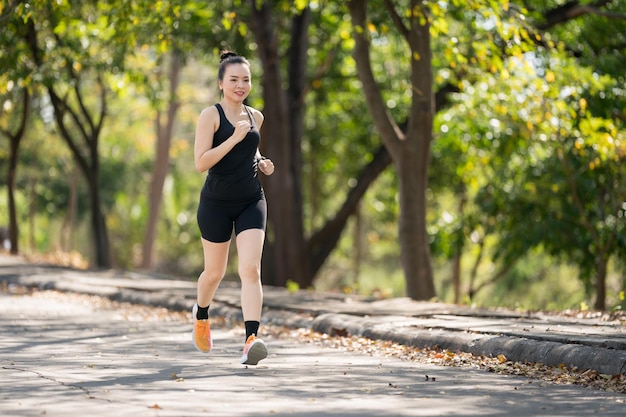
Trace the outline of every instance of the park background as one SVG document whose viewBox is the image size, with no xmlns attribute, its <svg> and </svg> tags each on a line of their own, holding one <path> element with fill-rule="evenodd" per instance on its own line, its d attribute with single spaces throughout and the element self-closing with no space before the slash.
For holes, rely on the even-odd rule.
<svg viewBox="0 0 626 417">
<path fill-rule="evenodd" d="M 251 60 L 254 86 L 247 103 L 265 112 L 261 151 L 276 164 L 276 174 L 262 178 L 269 204 L 269 225 L 262 272 L 264 284 L 371 295 L 526 309 L 616 310 L 625 307 L 626 272 L 626 1 L 534 1 L 454 0 L 286 1 L 242 0 L 226 1 L 7 1 L 0 3 L 0 222 L 5 250 L 31 258 L 83 268 L 114 268 L 146 271 L 195 281 L 202 267 L 202 252 L 195 218 L 198 196 L 206 175 L 195 172 L 193 161 L 194 124 L 201 109 L 218 101 L 217 68 L 221 49 L 231 49 Z M 231 259 L 227 279 L 236 279 L 236 265 Z"/>
</svg>

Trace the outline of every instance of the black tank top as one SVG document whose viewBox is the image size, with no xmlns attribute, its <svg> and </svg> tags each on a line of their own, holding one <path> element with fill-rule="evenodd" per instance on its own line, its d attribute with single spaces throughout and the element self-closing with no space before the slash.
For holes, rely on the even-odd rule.
<svg viewBox="0 0 626 417">
<path fill-rule="evenodd" d="M 260 140 L 260 134 L 256 122 L 249 109 L 245 107 L 250 119 L 252 127 L 243 140 L 237 144 L 217 163 L 209 171 L 202 192 L 202 197 L 207 198 L 216 203 L 243 203 L 256 200 L 263 196 L 263 191 L 258 176 L 258 168 L 255 156 Z M 235 128 L 226 117 L 222 107 L 219 103 L 215 105 L 220 117 L 219 126 L 213 137 L 213 147 L 217 147 L 231 136 L 234 132 Z"/>
</svg>

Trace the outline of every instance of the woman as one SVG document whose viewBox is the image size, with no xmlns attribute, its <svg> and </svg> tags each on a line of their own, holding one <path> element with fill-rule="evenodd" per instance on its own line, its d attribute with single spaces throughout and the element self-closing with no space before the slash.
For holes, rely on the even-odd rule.
<svg viewBox="0 0 626 417">
<path fill-rule="evenodd" d="M 192 336 L 194 346 L 201 352 L 209 352 L 212 346 L 208 309 L 218 287 L 225 274 L 231 237 L 234 229 L 238 256 L 238 271 L 241 281 L 241 303 L 246 332 L 246 338 L 241 364 L 255 365 L 267 356 L 267 345 L 257 337 L 262 307 L 263 295 L 260 274 L 260 266 L 265 234 L 267 211 L 265 196 L 258 177 L 258 171 L 270 176 L 275 169 L 272 161 L 261 156 L 259 149 L 260 130 L 264 117 L 261 112 L 243 104 L 251 89 L 250 63 L 243 57 L 229 51 L 222 51 L 218 72 L 219 87 L 222 93 L 222 99 L 219 103 L 206 108 L 201 112 L 197 124 L 194 149 L 195 167 L 200 172 L 209 171 L 200 195 L 197 218 L 202 237 L 204 268 L 197 282 L 197 301 L 193 309 L 194 326 Z"/>
</svg>

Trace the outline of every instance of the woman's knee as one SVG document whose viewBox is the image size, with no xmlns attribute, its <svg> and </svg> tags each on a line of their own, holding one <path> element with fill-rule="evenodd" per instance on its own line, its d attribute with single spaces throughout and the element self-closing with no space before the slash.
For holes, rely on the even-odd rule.
<svg viewBox="0 0 626 417">
<path fill-rule="evenodd" d="M 238 268 L 239 274 L 242 281 L 255 282 L 260 280 L 260 264 L 255 262 L 251 262 L 249 263 L 241 263 Z"/>
<path fill-rule="evenodd" d="M 219 284 L 223 278 L 224 274 L 219 271 L 207 270 L 206 268 L 200 275 L 199 280 L 206 283 L 217 284 Z"/>
</svg>

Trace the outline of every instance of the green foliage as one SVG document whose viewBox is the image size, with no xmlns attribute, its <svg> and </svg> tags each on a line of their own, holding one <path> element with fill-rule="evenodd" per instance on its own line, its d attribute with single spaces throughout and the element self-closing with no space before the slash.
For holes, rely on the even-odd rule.
<svg viewBox="0 0 626 417">
<path fill-rule="evenodd" d="M 565 2 L 531 1 L 452 0 L 431 3 L 430 20 L 434 54 L 432 62 L 437 89 L 451 91 L 436 116 L 430 179 L 428 227 L 436 264 L 440 299 L 451 301 L 450 259 L 462 253 L 462 283 L 464 292 L 495 280 L 474 295 L 473 303 L 534 308 L 574 307 L 590 300 L 599 253 L 610 257 L 609 294 L 611 305 L 624 305 L 624 260 L 626 256 L 626 199 L 625 146 L 626 92 L 624 88 L 624 21 L 593 14 L 539 31 L 536 26 L 548 23 L 544 13 Z M 3 21 L 0 54 L 0 129 L 10 128 L 18 89 L 53 84 L 66 95 L 76 86 L 65 75 L 69 70 L 81 75 L 82 90 L 93 90 L 100 72 L 109 92 L 109 121 L 103 129 L 100 145 L 101 192 L 116 266 L 132 268 L 138 265 L 148 210 L 148 192 L 154 155 L 154 114 L 170 100 L 165 66 L 173 50 L 182 53 L 186 67 L 178 97 L 180 104 L 156 245 L 158 270 L 192 278 L 200 271 L 202 255 L 195 219 L 197 197 L 204 178 L 193 170 L 193 133 L 197 113 L 217 99 L 215 80 L 218 50 L 228 48 L 258 60 L 245 23 L 250 12 L 248 2 L 154 1 L 106 2 L 28 1 L 0 10 Z M 291 18 L 310 6 L 312 23 L 309 38 L 302 170 L 306 233 L 319 229 L 332 215 L 380 144 L 364 102 L 352 54 L 351 28 L 343 2 L 299 2 L 273 1 L 280 44 L 289 42 Z M 397 230 L 397 174 L 390 168 L 375 182 L 361 203 L 358 222 L 353 218 L 317 281 L 318 288 L 346 290 L 379 295 L 404 295 L 398 255 Z M 21 240 L 28 240 L 30 222 L 36 226 L 34 250 L 51 250 L 60 244 L 73 179 L 78 169 L 54 128 L 46 96 L 36 96 L 32 122 L 20 152 L 17 186 Z M 376 45 L 371 58 L 389 110 L 400 124 L 405 121 L 411 100 L 407 63 L 411 60 L 381 1 L 372 1 L 370 35 Z M 75 185 L 78 196 L 73 227 L 78 236 L 70 250 L 89 247 L 86 188 L 82 180 Z M 45 60 L 38 72 L 23 40 L 24 23 L 31 18 L 44 34 Z M 613 1 L 606 6 L 610 13 L 626 13 L 624 2 Z M 8 148 L 5 140 L 0 143 L 0 164 L 4 169 Z M 259 92 L 250 101 L 262 108 Z M 254 74 L 254 81 L 261 88 L 262 74 Z M 0 213 L 6 213 L 3 195 Z"/>
<path fill-rule="evenodd" d="M 535 251 L 522 261 L 496 286 L 477 297 L 474 301 L 482 305 L 493 307 L 505 305 L 525 310 L 544 310 L 577 309 L 581 302 L 588 301 L 583 285 L 576 277 L 578 270 L 561 263 L 555 264 L 550 257 L 540 251 Z"/>
<path fill-rule="evenodd" d="M 596 68 L 587 68 L 579 64 L 592 61 L 569 58 L 574 31 L 561 38 L 562 32 L 537 34 L 534 30 L 519 33 L 522 43 L 518 49 L 510 47 L 516 36 L 507 38 L 502 30 L 496 31 L 500 39 L 508 43 L 502 58 L 492 59 L 496 50 L 479 49 L 478 39 L 497 39 L 483 22 L 474 27 L 469 39 L 464 25 L 448 25 L 448 33 L 455 35 L 453 43 L 434 41 L 447 60 L 434 60 L 440 85 L 457 82 L 460 92 L 454 96 L 453 106 L 438 114 L 436 122 L 437 140 L 433 147 L 431 186 L 456 193 L 458 200 L 446 203 L 439 197 L 433 207 L 439 215 L 431 220 L 435 252 L 451 258 L 463 246 L 467 255 L 473 244 L 483 245 L 489 236 L 497 237 L 498 244 L 492 248 L 491 255 L 500 267 L 495 270 L 513 269 L 502 277 L 495 288 L 499 288 L 515 275 L 516 264 L 535 248 L 542 247 L 556 259 L 577 265 L 579 275 L 589 295 L 599 259 L 609 253 L 621 258 L 623 227 L 624 212 L 619 207 L 624 198 L 624 169 L 623 84 L 618 81 L 624 72 L 615 67 L 601 67 L 606 76 L 600 76 Z M 533 13 L 519 8 L 508 14 L 523 13 L 537 17 L 540 13 L 533 7 Z M 463 56 L 479 57 L 489 63 L 464 60 Z M 588 29 L 587 25 L 576 22 L 581 28 Z M 462 211 L 457 207 L 465 200 Z M 519 275 L 514 281 L 524 281 Z M 576 194 L 580 204 L 575 205 Z"/>
</svg>

